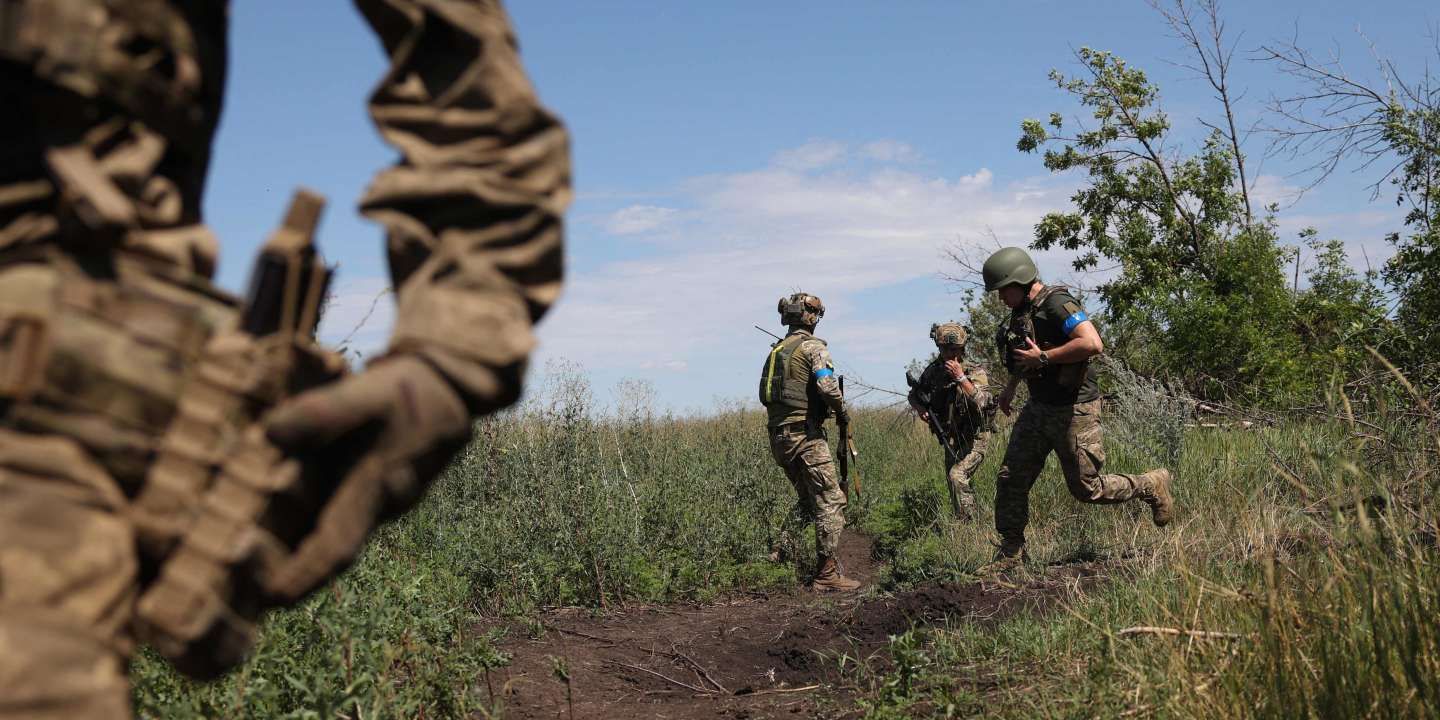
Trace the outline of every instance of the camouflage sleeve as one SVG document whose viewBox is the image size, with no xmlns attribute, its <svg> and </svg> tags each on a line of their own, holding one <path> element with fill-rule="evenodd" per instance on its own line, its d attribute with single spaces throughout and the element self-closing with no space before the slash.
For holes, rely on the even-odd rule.
<svg viewBox="0 0 1440 720">
<path fill-rule="evenodd" d="M 820 395 L 831 409 L 839 412 L 843 407 L 843 401 L 838 382 L 834 374 L 834 364 L 827 347 L 824 343 L 817 340 L 807 340 L 802 344 L 801 349 L 811 361 L 811 372 Z"/>
<path fill-rule="evenodd" d="M 356 0 L 356 4 L 379 36 L 392 65 L 370 98 L 370 113 L 384 139 L 400 152 L 398 164 L 377 174 L 361 203 L 364 214 L 386 226 L 389 263 L 397 300 L 397 317 L 389 351 L 421 356 L 443 374 L 476 413 L 502 406 L 518 397 L 526 359 L 535 344 L 531 327 L 559 296 L 562 274 L 562 214 L 570 198 L 568 136 L 558 119 L 541 106 L 522 67 L 507 16 L 497 0 Z"/>
<path fill-rule="evenodd" d="M 971 367 L 967 372 L 975 389 L 974 395 L 968 397 L 983 412 L 995 402 L 990 390 L 988 374 L 983 367 Z"/>
</svg>

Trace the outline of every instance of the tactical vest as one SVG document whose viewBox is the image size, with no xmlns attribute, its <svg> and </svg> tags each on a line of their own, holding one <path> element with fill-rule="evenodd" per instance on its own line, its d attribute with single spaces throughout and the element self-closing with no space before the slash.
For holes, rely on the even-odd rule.
<svg viewBox="0 0 1440 720">
<path fill-rule="evenodd" d="M 219 292 L 203 280 L 142 256 L 115 252 L 97 278 L 91 265 L 53 247 L 33 247 L 0 255 L 0 428 L 68 437 L 92 454 L 129 498 L 124 518 L 134 526 L 139 554 L 154 569 L 136 604 L 135 633 L 190 675 L 209 678 L 243 660 L 253 640 L 259 605 L 246 599 L 258 593 L 294 601 L 314 587 L 291 582 L 299 548 L 315 518 L 270 517 L 272 498 L 301 493 L 299 473 L 278 471 L 284 458 L 266 439 L 260 418 L 290 395 L 337 379 L 344 371 L 344 358 L 315 344 L 312 337 L 330 274 L 312 248 L 322 200 L 303 191 L 293 202 L 284 223 L 263 246 L 246 303 Z"/>
<path fill-rule="evenodd" d="M 946 430 L 962 438 L 972 437 L 978 432 L 994 429 L 993 409 L 988 413 L 967 396 L 956 382 L 950 380 L 944 369 L 943 359 L 936 359 L 922 375 L 927 392 L 920 396 L 921 403 Z M 966 369 L 972 383 L 980 387 L 988 386 L 988 377 L 981 367 L 967 365 Z"/>
<path fill-rule="evenodd" d="M 1013 313 L 1009 319 L 1001 323 L 997 330 L 996 342 L 1005 368 L 1010 372 L 1027 380 L 1052 380 L 1062 387 L 1069 389 L 1079 388 L 1086 378 L 1089 362 L 1088 358 L 1079 362 L 1059 364 L 1055 362 L 1048 367 L 1025 371 L 1015 363 L 1014 350 L 1027 347 L 1027 339 L 1034 339 L 1041 350 L 1050 350 L 1058 345 L 1037 338 L 1035 331 L 1035 316 L 1051 295 L 1060 290 L 1070 291 L 1065 285 L 1051 285 L 1043 288 L 1030 303 L 1026 311 L 1021 313 Z"/>
<path fill-rule="evenodd" d="M 806 340 L 813 339 L 825 343 L 820 339 L 805 333 L 794 333 L 773 344 L 762 368 L 759 385 L 759 400 L 767 407 L 778 404 L 806 412 L 811 406 L 815 391 L 811 386 L 810 369 L 799 349 Z"/>
</svg>

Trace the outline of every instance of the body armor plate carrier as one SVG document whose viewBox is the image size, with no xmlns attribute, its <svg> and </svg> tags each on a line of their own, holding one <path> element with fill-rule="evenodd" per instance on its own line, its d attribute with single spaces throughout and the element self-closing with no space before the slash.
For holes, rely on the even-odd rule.
<svg viewBox="0 0 1440 720">
<path fill-rule="evenodd" d="M 807 412 L 811 407 L 820 407 L 813 384 L 810 380 L 810 371 L 798 349 L 807 340 L 824 341 L 807 334 L 795 333 L 773 344 L 762 368 L 759 384 L 759 401 L 768 407 L 777 403 Z"/>
<path fill-rule="evenodd" d="M 1076 389 L 1085 381 L 1089 360 L 1072 363 L 1054 364 L 1046 368 L 1024 371 L 1015 362 L 1014 351 L 1027 346 L 1027 339 L 1034 339 L 1041 350 L 1050 350 L 1058 345 L 1043 341 L 1035 335 L 1035 315 L 1052 294 L 1058 291 L 1070 291 L 1067 286 L 1058 284 L 1045 286 L 1029 304 L 1025 312 L 1015 313 L 998 326 L 996 341 L 1005 368 L 1010 372 L 1028 380 L 1051 376 L 1062 388 Z"/>
</svg>

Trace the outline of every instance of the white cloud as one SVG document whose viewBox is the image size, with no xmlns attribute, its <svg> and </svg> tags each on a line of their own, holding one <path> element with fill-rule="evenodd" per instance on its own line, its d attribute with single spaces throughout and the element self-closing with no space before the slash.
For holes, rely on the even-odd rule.
<svg viewBox="0 0 1440 720">
<path fill-rule="evenodd" d="M 1270 174 L 1261 174 L 1253 180 L 1249 193 L 1252 207 L 1258 215 L 1266 207 L 1272 204 L 1276 204 L 1283 210 L 1295 204 L 1303 196 L 1304 188 L 1289 182 L 1283 177 Z"/>
<path fill-rule="evenodd" d="M 689 365 L 686 361 L 670 359 L 669 360 L 651 361 L 647 361 L 639 365 L 640 369 L 651 370 L 657 369 L 675 372 L 682 372 L 688 369 Z"/>
<path fill-rule="evenodd" d="M 777 297 L 800 288 L 822 296 L 830 310 L 820 332 L 830 340 L 842 369 L 879 384 L 894 385 L 891 373 L 932 348 L 924 334 L 933 320 L 955 318 L 959 297 L 946 293 L 936 271 L 958 270 L 941 257 L 943 247 L 971 247 L 979 258 L 994 245 L 1028 245 L 1035 223 L 1047 212 L 1065 208 L 1080 176 L 999 179 L 986 167 L 946 173 L 909 160 L 911 153 L 892 148 L 881 152 L 864 143 L 852 153 L 841 142 L 813 141 L 775 155 L 769 164 L 749 171 L 696 177 L 679 185 L 666 202 L 687 209 L 635 204 L 610 215 L 599 227 L 613 236 L 685 227 L 659 246 L 645 246 L 641 256 L 571 268 L 563 298 L 539 329 L 541 347 L 533 365 L 540 368 L 549 358 L 569 358 L 606 383 L 624 377 L 645 377 L 665 386 L 664 402 L 677 407 L 716 395 L 748 397 L 765 342 L 751 324 L 780 332 L 774 310 Z M 321 333 L 332 344 L 360 325 L 350 345 L 369 352 L 383 347 L 393 316 L 392 299 L 376 297 L 387 285 L 381 278 L 341 282 Z M 1391 215 L 1382 211 L 1303 215 L 1305 203 L 1281 217 L 1282 238 L 1302 224 L 1316 224 L 1325 237 L 1373 238 Z M 1051 251 L 1034 255 L 1045 279 L 1090 286 L 1105 276 L 1072 278 L 1069 252 Z M 1255 187 L 1258 198 L 1285 187 L 1264 175 Z M 360 322 L 374 303 L 370 321 Z"/>
<path fill-rule="evenodd" d="M 753 323 L 774 326 L 774 299 L 799 287 L 824 297 L 833 317 L 849 317 L 845 324 L 830 321 L 831 331 L 854 353 L 880 358 L 913 329 L 902 323 L 886 329 L 882 323 L 848 327 L 857 320 L 856 293 L 934 277 L 942 264 L 941 249 L 958 241 L 989 245 L 992 236 L 1005 244 L 1024 245 L 1041 215 L 1066 204 L 1071 186 L 1045 181 L 998 187 L 992 172 L 984 167 L 965 174 L 922 172 L 898 164 L 916 154 L 901 143 L 862 145 L 861 157 L 872 162 L 849 165 L 843 144 L 814 140 L 801 147 L 777 153 L 770 164 L 752 171 L 701 177 L 682 184 L 687 231 L 647 258 L 612 262 L 571 275 L 565 298 L 541 329 L 544 355 L 581 359 L 588 368 L 620 372 L 661 369 L 661 362 L 679 361 L 709 371 L 720 357 L 755 344 Z"/>
<path fill-rule="evenodd" d="M 674 219 L 679 211 L 675 209 L 650 205 L 632 205 L 616 211 L 609 216 L 605 223 L 605 230 L 613 235 L 632 235 L 656 230 Z"/>
<path fill-rule="evenodd" d="M 846 157 L 848 149 L 844 143 L 828 140 L 812 140 L 798 147 L 780 151 L 773 157 L 772 164 L 776 167 L 799 171 L 812 170 L 836 164 Z"/>
<path fill-rule="evenodd" d="M 859 152 L 861 156 L 873 161 L 905 164 L 917 162 L 924 158 L 909 144 L 894 140 L 887 139 L 867 143 L 861 146 Z"/>
</svg>

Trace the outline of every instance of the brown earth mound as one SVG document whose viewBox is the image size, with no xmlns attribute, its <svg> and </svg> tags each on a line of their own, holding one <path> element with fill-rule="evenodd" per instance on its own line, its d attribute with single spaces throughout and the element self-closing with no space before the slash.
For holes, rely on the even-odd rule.
<svg viewBox="0 0 1440 720">
<path fill-rule="evenodd" d="M 705 605 L 634 607 L 597 616 L 583 609 L 556 610 L 543 615 L 544 634 L 533 641 L 516 632 L 504 650 L 512 654 L 512 664 L 494 679 L 506 718 L 839 718 L 856 716 L 852 691 L 844 685 L 838 658 L 845 654 L 884 668 L 889 638 L 916 626 L 944 622 L 994 622 L 1022 611 L 1041 611 L 1064 593 L 1067 585 L 1092 581 L 1098 570 L 1090 564 L 1054 568 L 1023 584 L 995 581 L 925 586 L 886 596 L 862 592 L 821 596 L 800 589 L 791 594 L 754 594 Z M 869 585 L 877 574 L 868 539 L 848 532 L 840 552 L 845 572 Z M 568 667 L 569 685 L 555 675 L 556 658 Z"/>
</svg>

